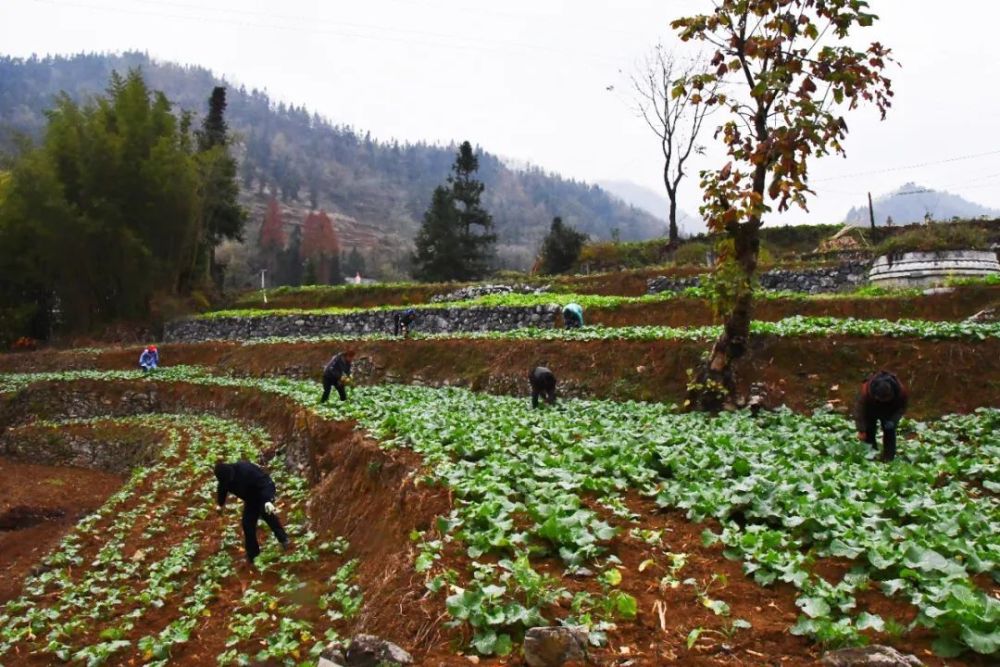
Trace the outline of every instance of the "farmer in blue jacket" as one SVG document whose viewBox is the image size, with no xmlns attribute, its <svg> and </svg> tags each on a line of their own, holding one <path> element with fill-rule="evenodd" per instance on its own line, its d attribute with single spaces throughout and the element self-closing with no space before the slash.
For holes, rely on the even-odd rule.
<svg viewBox="0 0 1000 667">
<path fill-rule="evenodd" d="M 584 324 L 583 310 L 581 306 L 575 303 L 569 303 L 563 309 L 562 313 L 565 328 L 578 328 L 583 326 Z"/>
<path fill-rule="evenodd" d="M 142 352 L 139 359 L 139 366 L 146 372 L 154 370 L 158 367 L 159 361 L 158 351 L 155 345 L 149 345 Z"/>
<path fill-rule="evenodd" d="M 227 497 L 230 493 L 243 500 L 242 526 L 244 537 L 247 561 L 252 565 L 260 550 L 256 532 L 258 521 L 262 516 L 284 550 L 289 548 L 289 538 L 278 517 L 273 503 L 276 495 L 276 488 L 272 479 L 262 468 L 248 461 L 240 461 L 236 463 L 217 463 L 214 468 L 214 473 L 218 482 L 217 493 L 218 508 L 220 513 L 225 506 Z"/>
</svg>

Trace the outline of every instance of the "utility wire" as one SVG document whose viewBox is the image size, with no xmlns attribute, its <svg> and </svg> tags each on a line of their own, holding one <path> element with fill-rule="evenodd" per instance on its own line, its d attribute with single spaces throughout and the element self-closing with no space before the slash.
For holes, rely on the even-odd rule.
<svg viewBox="0 0 1000 667">
<path fill-rule="evenodd" d="M 816 179 L 812 182 L 822 182 L 882 174 L 914 169 L 943 164 L 975 159 L 1000 154 L 1000 150 L 994 150 L 982 153 L 973 154 L 914 164 L 856 173 Z"/>
</svg>

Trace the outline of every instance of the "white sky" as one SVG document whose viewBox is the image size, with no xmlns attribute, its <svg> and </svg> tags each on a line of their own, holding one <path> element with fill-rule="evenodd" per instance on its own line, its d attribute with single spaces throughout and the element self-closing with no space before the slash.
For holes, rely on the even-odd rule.
<svg viewBox="0 0 1000 667">
<path fill-rule="evenodd" d="M 447 141 L 468 139 L 499 155 L 533 163 L 581 180 L 624 179 L 661 191 L 659 152 L 654 136 L 632 112 L 621 70 L 626 70 L 659 39 L 674 43 L 669 20 L 711 7 L 710 0 L 512 0 L 490 3 L 473 0 L 285 0 L 281 3 L 258 0 L 0 0 L 0 53 L 18 56 L 139 49 L 159 59 L 206 66 L 234 81 L 267 90 L 274 98 L 299 104 L 384 139 Z M 929 187 L 945 189 L 1000 209 L 1000 88 L 992 83 L 1000 64 L 1000 51 L 994 47 L 1000 4 L 990 0 L 870 0 L 882 21 L 860 35 L 889 44 L 903 65 L 892 72 L 897 98 L 886 122 L 880 123 L 872 110 L 849 114 L 848 159 L 829 158 L 816 164 L 811 173 L 820 196 L 812 202 L 812 214 L 797 212 L 768 222 L 835 222 L 870 189 L 876 196 L 911 180 Z M 699 203 L 695 177 L 685 184 L 682 207 L 694 213 Z M 993 153 L 971 159 L 943 162 L 952 158 Z M 886 173 L 891 168 L 925 165 Z"/>
</svg>

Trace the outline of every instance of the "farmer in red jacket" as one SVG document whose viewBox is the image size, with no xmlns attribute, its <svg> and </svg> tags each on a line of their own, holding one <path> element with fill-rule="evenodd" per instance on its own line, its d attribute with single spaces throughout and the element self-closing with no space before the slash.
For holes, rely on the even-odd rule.
<svg viewBox="0 0 1000 667">
<path fill-rule="evenodd" d="M 896 451 L 896 432 L 897 426 L 907 407 L 908 401 L 908 392 L 896 375 L 886 371 L 879 371 L 868 378 L 862 385 L 855 407 L 855 418 L 859 439 L 876 447 L 876 429 L 880 422 L 883 430 L 883 445 L 882 460 L 888 462 L 894 459 Z"/>
</svg>

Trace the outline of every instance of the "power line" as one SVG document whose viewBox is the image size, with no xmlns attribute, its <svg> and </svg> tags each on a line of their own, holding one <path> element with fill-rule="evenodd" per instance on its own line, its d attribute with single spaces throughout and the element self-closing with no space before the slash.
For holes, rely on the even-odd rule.
<svg viewBox="0 0 1000 667">
<path fill-rule="evenodd" d="M 1000 150 L 994 150 L 982 153 L 966 155 L 939 160 L 913 164 L 909 165 L 855 173 L 823 178 L 814 180 L 813 182 L 822 182 L 882 174 L 915 169 L 942 164 L 950 163 L 974 159 L 1000 154 Z"/>
</svg>

